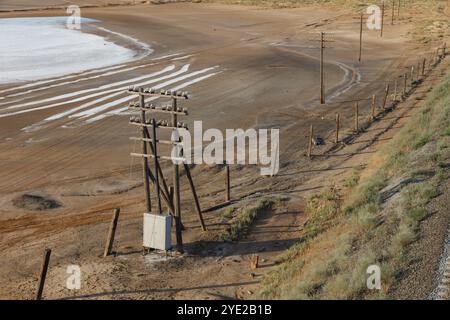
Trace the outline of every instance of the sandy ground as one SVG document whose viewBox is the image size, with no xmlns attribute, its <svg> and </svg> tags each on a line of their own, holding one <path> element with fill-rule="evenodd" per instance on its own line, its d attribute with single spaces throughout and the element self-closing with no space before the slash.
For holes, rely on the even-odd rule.
<svg viewBox="0 0 450 320">
<path fill-rule="evenodd" d="M 343 132 L 349 132 L 354 99 L 366 99 L 373 94 L 381 95 L 385 81 L 396 79 L 422 55 L 430 53 L 431 44 L 424 46 L 407 41 L 406 35 L 412 25 L 405 20 L 388 27 L 383 38 L 376 32 L 366 32 L 362 64 L 357 64 L 358 24 L 351 12 L 312 8 L 285 10 L 264 10 L 248 7 L 194 4 L 174 4 L 162 6 L 139 6 L 83 9 L 82 16 L 101 20 L 101 26 L 150 44 L 154 50 L 152 55 L 127 65 L 130 71 L 108 75 L 103 71 L 93 74 L 101 76 L 90 80 L 82 73 L 69 80 L 55 80 L 52 87 L 37 85 L 25 96 L 17 84 L 0 87 L 11 95 L 0 102 L 0 116 L 12 111 L 8 107 L 33 103 L 32 107 L 48 107 L 48 98 L 144 76 L 173 65 L 175 73 L 189 63 L 189 72 L 199 72 L 215 67 L 214 71 L 205 71 L 201 76 L 218 72 L 209 78 L 186 87 L 192 94 L 192 99 L 182 104 L 189 109 L 188 125 L 195 120 L 204 120 L 204 128 L 277 127 L 281 129 L 281 171 L 273 178 L 262 178 L 257 167 L 232 168 L 232 196 L 238 206 L 264 195 L 281 195 L 290 197 L 290 202 L 260 217 L 245 241 L 234 243 L 223 243 L 214 239 L 226 228 L 219 210 L 204 213 L 209 232 L 202 233 L 196 217 L 187 183 L 183 180 L 182 189 L 185 254 L 181 256 L 141 255 L 141 218 L 144 208 L 140 164 L 130 159 L 129 152 L 137 149 L 127 138 L 136 134 L 136 129 L 129 125 L 127 116 L 110 116 L 92 123 L 84 122 L 100 114 L 89 115 L 86 119 L 64 117 L 42 123 L 44 119 L 79 106 L 80 102 L 67 102 L 62 105 L 0 118 L 0 157 L 2 178 L 0 182 L 0 257 L 3 262 L 0 271 L 0 298 L 32 299 L 44 247 L 52 247 L 53 253 L 45 294 L 46 298 L 130 298 L 135 299 L 224 298 L 248 298 L 255 292 L 262 275 L 274 266 L 276 256 L 295 241 L 305 219 L 302 210 L 304 198 L 334 181 L 339 182 L 373 152 L 353 144 L 341 154 L 307 160 L 304 156 L 309 125 L 314 124 L 316 133 L 326 139 L 326 145 L 314 150 L 319 154 L 330 148 L 335 112 L 341 113 Z M 224 201 L 223 170 L 198 165 L 193 172 L 202 207 L 207 208 Z M 328 103 L 322 107 L 318 103 L 318 32 L 331 30 L 332 47 L 326 50 L 326 83 Z M 15 207 L 12 200 L 30 191 L 58 200 L 63 207 L 42 211 L 31 211 Z M 100 259 L 111 213 L 116 206 L 122 210 L 115 246 L 116 256 Z M 75 292 L 65 289 L 66 269 L 69 264 L 80 264 L 82 272 L 82 289 Z M 41 12 L 3 13 L 0 17 L 64 15 L 60 9 Z M 248 259 L 254 253 L 260 254 L 262 263 L 257 272 L 250 270 Z M 92 108 L 117 101 L 116 97 L 97 96 L 82 102 L 89 103 L 100 97 L 106 97 L 102 103 L 92 104 Z M 366 100 L 360 104 L 361 122 L 367 119 L 370 102 Z M 120 44 L 132 45 L 122 39 L 111 37 Z M 13 111 L 27 110 L 30 106 L 22 106 Z M 124 105 L 103 110 L 100 115 Z"/>
</svg>

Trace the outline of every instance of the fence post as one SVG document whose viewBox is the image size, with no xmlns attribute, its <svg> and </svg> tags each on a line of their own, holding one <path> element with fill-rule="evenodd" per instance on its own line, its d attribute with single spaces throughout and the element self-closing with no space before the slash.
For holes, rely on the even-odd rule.
<svg viewBox="0 0 450 320">
<path fill-rule="evenodd" d="M 355 118 L 354 117 L 355 124 L 354 122 L 355 127 L 356 128 L 354 128 L 356 132 L 359 132 L 359 104 L 357 101 L 354 106 L 355 110 L 354 111 L 354 116 Z"/>
<path fill-rule="evenodd" d="M 105 246 L 104 253 L 103 257 L 106 257 L 111 254 L 113 246 L 115 235 L 116 230 L 120 212 L 120 208 L 116 208 L 115 210 L 114 208 L 113 218 L 112 218 L 108 234 Z"/>
<path fill-rule="evenodd" d="M 376 96 L 375 93 L 372 97 L 371 112 L 371 119 L 374 120 L 375 118 L 375 110 L 376 100 Z"/>
<path fill-rule="evenodd" d="M 311 158 L 312 147 L 313 141 L 313 136 L 314 132 L 313 125 L 311 125 L 310 128 L 309 142 L 308 146 L 307 157 L 310 158 Z"/>
<path fill-rule="evenodd" d="M 340 123 L 340 117 L 339 113 L 336 113 L 336 124 L 335 141 L 336 145 L 339 141 L 339 137 Z"/>
<path fill-rule="evenodd" d="M 231 200 L 231 191 L 230 174 L 230 170 L 229 165 L 226 161 L 224 162 L 225 166 L 225 187 L 226 195 L 225 199 L 227 203 L 228 202 Z"/>
<path fill-rule="evenodd" d="M 47 273 L 50 259 L 51 251 L 51 249 L 47 248 L 46 247 L 44 254 L 44 258 L 41 269 L 41 273 L 39 279 L 38 290 L 36 296 L 36 300 L 41 300 L 45 283 Z"/>
</svg>

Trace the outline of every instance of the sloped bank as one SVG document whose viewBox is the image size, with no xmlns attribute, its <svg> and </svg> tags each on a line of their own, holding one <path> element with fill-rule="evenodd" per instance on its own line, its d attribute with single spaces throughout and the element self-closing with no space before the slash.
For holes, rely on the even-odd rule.
<svg viewBox="0 0 450 320">
<path fill-rule="evenodd" d="M 309 220 L 300 239 L 279 260 L 280 266 L 268 274 L 262 282 L 260 296 L 264 298 L 317 299 L 421 298 L 426 299 L 432 290 L 435 275 L 437 271 L 449 220 L 445 192 L 449 182 L 450 142 L 450 73 L 429 96 L 424 106 L 416 111 L 408 122 L 392 140 L 381 148 L 375 156 L 377 160 L 370 171 L 362 172 L 348 181 L 346 193 L 349 197 L 343 197 L 343 192 L 333 187 L 308 201 Z M 367 267 L 371 265 L 378 265 L 381 270 L 381 290 L 367 290 L 367 275 Z"/>
</svg>

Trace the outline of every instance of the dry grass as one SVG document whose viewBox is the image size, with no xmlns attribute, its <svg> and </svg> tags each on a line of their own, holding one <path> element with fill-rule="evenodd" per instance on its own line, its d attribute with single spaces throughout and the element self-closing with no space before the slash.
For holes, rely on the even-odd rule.
<svg viewBox="0 0 450 320">
<path fill-rule="evenodd" d="M 275 200 L 270 198 L 262 198 L 264 199 L 257 200 L 240 208 L 232 207 L 226 209 L 223 214 L 224 218 L 229 220 L 230 225 L 226 232 L 223 233 L 220 238 L 224 241 L 236 241 L 244 238 L 253 222 L 257 216 L 267 210 L 270 210 L 275 202 Z"/>
</svg>

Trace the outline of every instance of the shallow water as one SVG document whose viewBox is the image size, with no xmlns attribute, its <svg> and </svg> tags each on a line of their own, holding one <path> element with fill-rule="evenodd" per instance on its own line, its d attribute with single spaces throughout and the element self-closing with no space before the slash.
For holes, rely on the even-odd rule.
<svg viewBox="0 0 450 320">
<path fill-rule="evenodd" d="M 0 19 L 0 84 L 21 82 L 61 76 L 67 74 L 119 64 L 131 60 L 136 57 L 136 52 L 113 43 L 98 35 L 84 33 L 80 30 L 71 30 L 66 27 L 67 17 L 38 17 L 34 18 L 14 18 Z M 99 21 L 83 18 L 81 21 L 82 25 L 88 23 L 92 24 Z"/>
</svg>

